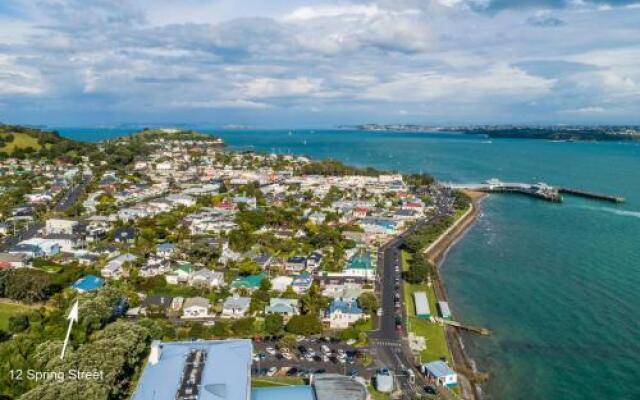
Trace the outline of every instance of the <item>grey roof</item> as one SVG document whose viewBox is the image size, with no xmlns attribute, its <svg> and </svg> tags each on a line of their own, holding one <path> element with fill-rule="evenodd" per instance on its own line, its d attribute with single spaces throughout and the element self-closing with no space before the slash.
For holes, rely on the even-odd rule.
<svg viewBox="0 0 640 400">
<path fill-rule="evenodd" d="M 198 306 L 200 307 L 209 308 L 210 304 L 209 300 L 205 298 L 201 297 L 191 297 L 193 298 L 188 298 L 184 301 L 183 308 L 184 309 L 188 308 L 192 306 Z"/>
<path fill-rule="evenodd" d="M 365 400 L 367 397 L 367 389 L 362 383 L 350 377 L 334 374 L 321 374 L 319 375 L 314 375 L 313 383 L 316 394 L 316 400 Z"/>
</svg>

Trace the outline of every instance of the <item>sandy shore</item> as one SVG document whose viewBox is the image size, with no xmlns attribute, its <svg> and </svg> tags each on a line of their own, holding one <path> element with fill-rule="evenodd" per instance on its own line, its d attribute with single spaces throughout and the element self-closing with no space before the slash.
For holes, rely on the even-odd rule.
<svg viewBox="0 0 640 400">
<path fill-rule="evenodd" d="M 448 301 L 445 285 L 439 274 L 440 265 L 449 250 L 464 234 L 472 225 L 480 214 L 480 202 L 486 195 L 485 193 L 466 191 L 465 192 L 472 200 L 470 207 L 462 216 L 425 250 L 428 259 L 436 265 L 436 276 L 434 280 L 434 285 L 438 298 L 443 300 Z M 445 330 L 448 346 L 452 354 L 454 367 L 459 374 L 459 383 L 461 390 L 462 399 L 479 400 L 481 397 L 480 389 L 474 382 L 476 375 L 475 365 L 472 359 L 467 354 L 461 337 L 457 329 L 449 326 L 445 326 Z"/>
</svg>

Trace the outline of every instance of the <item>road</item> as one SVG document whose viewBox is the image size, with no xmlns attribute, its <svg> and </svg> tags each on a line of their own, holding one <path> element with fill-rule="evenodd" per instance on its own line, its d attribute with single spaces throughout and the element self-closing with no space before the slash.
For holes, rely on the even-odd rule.
<svg viewBox="0 0 640 400">
<path fill-rule="evenodd" d="M 406 370 L 413 369 L 417 381 L 421 384 L 424 382 L 408 347 L 405 328 L 405 309 L 403 301 L 402 284 L 396 285 L 396 278 L 400 278 L 401 272 L 396 271 L 396 265 L 400 265 L 401 248 L 407 236 L 414 231 L 417 227 L 430 222 L 440 216 L 434 216 L 416 223 L 404 233 L 392 239 L 380 248 L 378 264 L 381 280 L 378 284 L 381 288 L 381 306 L 383 313 L 377 330 L 372 332 L 370 336 L 370 347 L 380 365 L 390 368 L 396 375 L 396 381 L 402 392 L 402 399 L 411 399 L 421 392 L 421 388 L 410 382 Z M 396 315 L 402 316 L 403 328 L 399 333 L 395 325 Z M 400 297 L 401 308 L 396 313 L 395 302 L 395 296 L 397 292 Z"/>
<path fill-rule="evenodd" d="M 60 198 L 52 208 L 53 211 L 58 212 L 62 212 L 76 203 L 90 181 L 91 177 L 87 176 L 83 176 L 82 180 L 78 183 L 70 187 Z M 39 230 L 45 226 L 45 223 L 41 221 L 35 221 L 37 222 L 30 223 L 27 228 L 24 228 L 18 231 L 13 235 L 5 237 L 0 244 L 0 252 L 6 251 L 11 247 L 22 241 L 35 237 Z"/>
</svg>

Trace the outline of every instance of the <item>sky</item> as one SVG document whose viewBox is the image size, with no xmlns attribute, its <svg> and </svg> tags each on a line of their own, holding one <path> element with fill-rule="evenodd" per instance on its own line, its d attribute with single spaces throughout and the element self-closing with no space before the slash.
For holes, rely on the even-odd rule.
<svg viewBox="0 0 640 400">
<path fill-rule="evenodd" d="M 640 124 L 640 0 L 377 0 L 373 1 L 267 0 L 0 0 L 0 121 L 7 123 L 40 124 L 52 126 L 116 126 L 120 124 L 189 124 L 211 126 L 240 126 L 261 128 L 320 127 L 366 123 L 481 124 Z"/>
</svg>

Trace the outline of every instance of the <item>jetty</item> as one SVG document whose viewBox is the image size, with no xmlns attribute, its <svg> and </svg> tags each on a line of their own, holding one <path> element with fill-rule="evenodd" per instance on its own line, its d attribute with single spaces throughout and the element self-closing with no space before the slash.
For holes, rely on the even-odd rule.
<svg viewBox="0 0 640 400">
<path fill-rule="evenodd" d="M 434 317 L 434 320 L 439 323 L 457 328 L 463 330 L 474 333 L 484 336 L 488 336 L 492 334 L 491 330 L 487 328 L 478 327 L 464 324 L 460 322 L 452 320 L 445 319 L 438 317 Z"/>
<path fill-rule="evenodd" d="M 569 188 L 555 187 L 542 182 L 531 184 L 516 182 L 503 182 L 496 178 L 492 178 L 482 183 L 464 183 L 460 184 L 454 183 L 444 183 L 444 186 L 453 189 L 468 190 L 489 193 L 499 193 L 501 192 L 522 194 L 547 201 L 559 203 L 563 201 L 562 194 L 572 195 L 597 200 L 619 203 L 626 201 L 623 197 L 595 193 L 583 190 Z"/>
<path fill-rule="evenodd" d="M 559 193 L 563 193 L 580 197 L 611 202 L 618 203 L 623 203 L 626 199 L 623 197 L 606 195 L 577 189 L 565 188 L 558 188 Z"/>
</svg>

